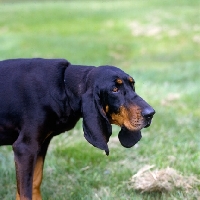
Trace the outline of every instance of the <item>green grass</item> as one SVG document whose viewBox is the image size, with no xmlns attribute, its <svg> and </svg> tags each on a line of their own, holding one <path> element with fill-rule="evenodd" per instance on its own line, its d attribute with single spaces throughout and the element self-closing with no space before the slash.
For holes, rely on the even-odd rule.
<svg viewBox="0 0 200 200">
<path fill-rule="evenodd" d="M 146 165 L 154 165 L 159 168 L 173 167 L 184 175 L 193 175 L 200 179 L 200 139 L 199 135 L 200 127 L 200 91 L 199 87 L 200 83 L 200 16 L 199 12 L 200 0 L 183 0 L 179 1 L 165 0 L 141 0 L 139 1 L 90 1 L 0 1 L 0 59 L 26 57 L 65 58 L 74 64 L 99 65 L 108 64 L 118 66 L 135 78 L 136 82 L 136 91 L 155 108 L 156 114 L 150 128 L 143 130 L 143 137 L 136 147 L 126 149 L 120 146 L 119 142 L 114 141 L 120 128 L 115 126 L 110 144 L 110 157 L 105 156 L 103 152 L 93 147 L 86 142 L 83 136 L 81 123 L 77 124 L 75 130 L 61 135 L 52 141 L 45 163 L 42 191 L 44 199 L 53 200 L 57 199 L 76 200 L 127 200 L 131 199 L 138 200 L 168 200 L 181 199 L 194 200 L 200 197 L 200 188 L 196 187 L 190 191 L 178 190 L 168 193 L 142 193 L 132 190 L 128 190 L 126 182 L 142 167 Z M 0 147 L 0 197 L 7 200 L 15 198 L 15 175 L 13 157 L 11 147 Z"/>
</svg>

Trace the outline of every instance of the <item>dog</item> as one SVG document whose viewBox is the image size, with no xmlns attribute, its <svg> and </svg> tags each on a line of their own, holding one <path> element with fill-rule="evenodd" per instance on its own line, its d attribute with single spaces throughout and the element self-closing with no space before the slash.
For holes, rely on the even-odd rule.
<svg viewBox="0 0 200 200">
<path fill-rule="evenodd" d="M 112 133 L 112 129 L 111 124 L 115 124 L 121 127 L 118 137 L 122 146 L 129 148 L 136 144 L 141 138 L 141 129 L 150 126 L 155 110 L 140 97 L 135 93 L 135 82 L 133 78 L 118 68 L 113 66 L 101 66 L 97 67 L 91 66 L 74 65 L 64 59 L 50 59 L 35 58 L 31 59 L 13 59 L 0 61 L 0 145 L 12 145 L 16 169 L 17 189 L 16 199 L 27 200 L 41 200 L 40 186 L 42 181 L 43 166 L 48 147 L 50 142 L 53 137 L 59 134 L 72 129 L 81 117 L 83 120 L 83 126 L 84 136 L 87 141 L 95 147 L 105 151 L 108 156 L 109 149 L 107 144 Z"/>
</svg>

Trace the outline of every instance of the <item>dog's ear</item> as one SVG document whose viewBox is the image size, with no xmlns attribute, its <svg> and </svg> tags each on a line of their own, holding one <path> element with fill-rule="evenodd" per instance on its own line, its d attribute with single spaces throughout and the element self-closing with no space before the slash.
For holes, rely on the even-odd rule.
<svg viewBox="0 0 200 200">
<path fill-rule="evenodd" d="M 82 106 L 83 124 L 84 136 L 88 142 L 92 144 L 94 146 L 100 149 L 105 150 L 107 156 L 108 154 L 109 156 L 109 151 L 107 143 L 112 133 L 112 128 L 105 114 L 101 105 L 100 98 L 96 91 L 97 89 L 91 90 L 93 89 L 89 89 L 82 97 Z"/>
<path fill-rule="evenodd" d="M 142 137 L 141 132 L 139 131 L 131 131 L 125 128 L 122 128 L 118 135 L 119 140 L 122 146 L 127 147 L 125 148 L 130 148 L 136 144 Z"/>
</svg>

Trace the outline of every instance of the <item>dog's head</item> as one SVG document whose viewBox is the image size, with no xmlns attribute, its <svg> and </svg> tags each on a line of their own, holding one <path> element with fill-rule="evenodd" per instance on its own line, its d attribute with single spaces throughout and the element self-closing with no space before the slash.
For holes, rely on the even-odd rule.
<svg viewBox="0 0 200 200">
<path fill-rule="evenodd" d="M 111 124 L 116 124 L 120 126 L 121 130 L 118 136 L 119 140 L 123 146 L 129 148 L 136 144 L 141 138 L 141 129 L 147 127 L 151 124 L 151 120 L 155 112 L 153 108 L 144 101 L 141 97 L 136 94 L 135 89 L 135 82 L 133 78 L 119 69 L 115 67 L 109 66 L 100 66 L 102 67 L 95 68 L 89 73 L 86 81 L 87 87 L 87 91 L 82 97 L 82 105 L 83 123 L 84 135 L 88 142 L 89 142 L 94 146 L 106 151 L 107 156 L 109 154 L 109 150 L 107 144 L 112 133 Z"/>
</svg>

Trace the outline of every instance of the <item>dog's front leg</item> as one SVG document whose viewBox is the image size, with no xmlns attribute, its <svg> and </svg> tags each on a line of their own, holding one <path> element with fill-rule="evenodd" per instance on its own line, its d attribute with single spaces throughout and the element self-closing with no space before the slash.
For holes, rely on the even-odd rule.
<svg viewBox="0 0 200 200">
<path fill-rule="evenodd" d="M 15 160 L 16 169 L 17 187 L 18 193 L 20 197 L 20 200 L 31 200 L 32 198 L 32 187 L 34 168 L 35 164 L 38 150 L 38 146 L 37 142 L 29 141 L 27 142 L 26 140 L 22 139 L 21 140 L 17 140 L 13 145 L 14 156 Z"/>
<path fill-rule="evenodd" d="M 34 172 L 33 179 L 32 196 L 32 200 L 40 200 L 42 199 L 40 191 L 40 186 L 42 181 L 43 167 L 43 157 L 39 156 L 38 155 L 36 162 Z M 17 190 L 16 199 L 16 200 L 20 200 L 19 190 L 18 192 Z"/>
<path fill-rule="evenodd" d="M 43 167 L 45 158 L 49 144 L 52 138 L 52 136 L 49 136 L 43 143 L 38 154 L 34 170 L 33 183 L 33 190 L 32 199 L 35 200 L 40 200 L 42 199 L 40 190 L 40 186 L 42 181 L 43 171 Z"/>
</svg>

